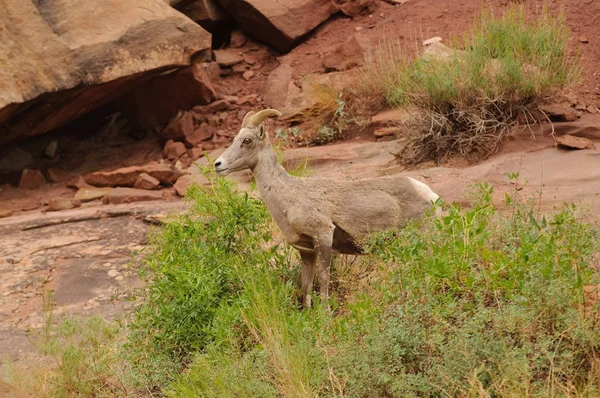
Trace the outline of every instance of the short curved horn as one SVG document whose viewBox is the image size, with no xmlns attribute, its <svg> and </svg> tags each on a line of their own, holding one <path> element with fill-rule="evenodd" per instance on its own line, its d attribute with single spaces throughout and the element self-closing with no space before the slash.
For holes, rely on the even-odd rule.
<svg viewBox="0 0 600 398">
<path fill-rule="evenodd" d="M 274 109 L 266 109 L 258 112 L 251 116 L 249 119 L 246 127 L 257 128 L 267 117 L 277 117 L 282 115 L 281 112 Z"/>
<path fill-rule="evenodd" d="M 249 122 L 252 117 L 256 112 L 254 111 L 250 111 L 244 116 L 243 121 L 241 127 L 242 128 L 244 128 L 248 126 Z"/>
</svg>

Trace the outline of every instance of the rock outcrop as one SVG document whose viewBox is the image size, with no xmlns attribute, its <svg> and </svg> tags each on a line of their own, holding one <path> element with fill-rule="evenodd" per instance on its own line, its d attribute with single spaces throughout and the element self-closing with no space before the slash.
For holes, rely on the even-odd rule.
<svg viewBox="0 0 600 398">
<path fill-rule="evenodd" d="M 191 65 L 191 58 L 198 62 L 209 59 L 211 42 L 209 33 L 161 0 L 108 0 L 101 2 L 90 0 L 49 0 L 41 2 L 30 0 L 0 0 L 0 90 L 0 146 L 24 137 L 40 134 L 61 126 L 83 114 L 114 100 L 141 83 L 167 71 Z"/>
<path fill-rule="evenodd" d="M 240 25 L 248 34 L 282 52 L 287 52 L 303 37 L 339 10 L 330 0 L 218 0 L 221 5 Z"/>
</svg>

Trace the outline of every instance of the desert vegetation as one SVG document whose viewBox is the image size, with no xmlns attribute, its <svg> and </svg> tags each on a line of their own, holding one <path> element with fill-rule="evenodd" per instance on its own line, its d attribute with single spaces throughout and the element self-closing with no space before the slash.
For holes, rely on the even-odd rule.
<svg viewBox="0 0 600 398">
<path fill-rule="evenodd" d="M 163 394 L 170 397 L 297 396 L 596 396 L 599 388 L 598 357 L 599 309 L 595 297 L 598 229 L 585 221 L 585 210 L 566 205 L 552 214 L 542 215 L 537 210 L 537 201 L 520 197 L 517 188 L 500 207 L 492 203 L 493 187 L 483 184 L 473 187 L 473 205 L 467 209 L 451 203 L 442 219 L 430 217 L 401 231 L 379 234 L 368 241 L 369 255 L 353 260 L 338 258 L 334 265 L 332 314 L 317 302 L 312 309 L 299 310 L 299 259 L 282 241 L 263 204 L 251 194 L 238 192 L 229 180 L 216 179 L 212 191 L 193 187 L 187 197 L 194 205 L 188 213 L 175 218 L 154 235 L 142 274 L 149 284 L 134 319 L 116 326 L 100 319 L 65 321 L 57 328 L 49 324 L 37 341 L 57 362 L 53 371 L 40 373 L 23 386 L 45 396 L 122 396 Z"/>
<path fill-rule="evenodd" d="M 368 254 L 362 257 L 336 257 L 332 268 L 330 312 L 316 296 L 312 308 L 300 309 L 300 258 L 284 241 L 255 190 L 240 192 L 231 180 L 215 178 L 211 169 L 204 170 L 212 188 L 192 185 L 185 196 L 192 206 L 185 214 L 172 217 L 151 236 L 139 277 L 146 283 L 134 314 L 111 323 L 100 318 L 55 320 L 48 297 L 45 328 L 29 337 L 51 363 L 27 372 L 9 364 L 3 365 L 1 377 L 20 388 L 41 397 L 317 397 L 591 397 L 600 395 L 600 308 L 597 300 L 600 230 L 587 220 L 586 208 L 566 204 L 547 215 L 539 211 L 540 191 L 535 197 L 523 197 L 519 173 L 506 174 L 516 188 L 499 203 L 493 200 L 495 188 L 483 182 L 471 188 L 471 206 L 444 203 L 445 214 L 438 218 L 431 215 L 398 231 L 377 234 L 364 243 Z M 490 155 L 517 124 L 529 121 L 531 106 L 577 76 L 577 67 L 566 53 L 567 30 L 562 19 L 545 12 L 533 19 L 517 6 L 500 18 L 485 11 L 469 33 L 455 41 L 447 58 L 410 58 L 392 40 L 375 49 L 358 93 L 394 106 L 420 108 L 421 135 L 410 145 L 409 161 L 438 160 L 455 153 L 478 159 Z M 336 139 L 352 117 L 351 104 L 335 94 L 323 116 L 319 144 Z M 276 132 L 283 139 L 301 134 L 293 128 Z M 302 167 L 293 174 L 307 175 Z"/>
<path fill-rule="evenodd" d="M 568 45 L 569 30 L 562 15 L 553 13 L 544 7 L 537 16 L 527 10 L 526 5 L 512 5 L 500 16 L 485 8 L 470 30 L 461 37 L 454 38 L 446 45 L 435 42 L 421 55 L 417 55 L 392 38 L 375 45 L 368 56 L 366 69 L 359 92 L 370 100 L 397 107 L 413 108 L 414 118 L 407 125 L 416 132 L 416 137 L 401 157 L 404 162 L 412 164 L 428 160 L 442 161 L 448 156 L 457 154 L 477 161 L 496 152 L 500 144 L 518 127 L 541 121 L 534 111 L 538 103 L 550 97 L 567 84 L 575 82 L 579 73 L 577 58 L 569 55 Z"/>
</svg>

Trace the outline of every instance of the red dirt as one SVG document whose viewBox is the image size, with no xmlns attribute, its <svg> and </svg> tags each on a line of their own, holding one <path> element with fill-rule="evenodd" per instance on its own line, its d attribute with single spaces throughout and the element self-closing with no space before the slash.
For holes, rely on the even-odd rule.
<svg viewBox="0 0 600 398">
<path fill-rule="evenodd" d="M 374 0 L 373 13 L 351 18 L 339 14 L 316 29 L 306 41 L 287 54 L 282 55 L 250 39 L 238 52 L 256 59 L 256 64 L 251 67 L 255 74 L 248 82 L 239 74 L 228 75 L 213 84 L 221 96 L 230 95 L 241 97 L 250 94 L 258 94 L 258 104 L 252 105 L 248 103 L 234 107 L 219 128 L 226 132 L 217 145 L 226 145 L 237 130 L 245 112 L 263 106 L 261 99 L 266 77 L 275 67 L 284 62 L 293 65 L 297 79 L 309 73 L 325 73 L 321 58 L 353 35 L 358 34 L 366 37 L 373 46 L 383 39 L 399 38 L 408 46 L 417 48 L 423 40 L 433 36 L 441 36 L 447 43 L 452 36 L 460 34 L 471 25 L 481 9 L 482 3 L 478 0 L 448 0 L 442 3 L 429 0 L 410 0 L 403 5 L 394 6 L 382 1 Z M 600 21 L 600 1 L 586 0 L 560 0 L 552 2 L 551 11 L 557 13 L 563 10 L 568 24 L 571 29 L 570 50 L 573 55 L 579 53 L 582 69 L 581 82 L 575 82 L 569 89 L 579 101 L 596 107 L 600 107 L 600 71 L 597 66 L 600 62 L 600 31 L 596 28 Z M 61 162 L 58 166 L 79 174 L 106 167 L 113 168 L 157 159 L 160 155 L 161 143 L 154 138 L 138 141 L 121 137 L 111 137 L 113 143 L 92 139 L 87 142 L 69 144 L 69 153 L 65 153 Z M 62 184 L 55 184 L 36 191 L 18 191 L 10 188 L 0 189 L 0 201 L 2 209 L 15 212 L 36 207 L 50 196 L 70 195 L 70 191 Z M 511 4 L 510 0 L 487 0 L 484 6 L 490 5 L 494 10 L 500 12 Z M 540 12 L 545 0 L 529 0 L 523 3 L 534 12 Z M 353 135 L 352 139 L 374 139 L 366 136 Z M 363 28 L 357 33 L 357 27 Z M 459 162 L 453 165 L 465 165 Z"/>
</svg>

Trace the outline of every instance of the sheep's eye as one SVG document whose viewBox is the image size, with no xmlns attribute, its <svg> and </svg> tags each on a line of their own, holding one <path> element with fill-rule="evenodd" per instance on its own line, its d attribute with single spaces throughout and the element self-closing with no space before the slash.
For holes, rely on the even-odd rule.
<svg viewBox="0 0 600 398">
<path fill-rule="evenodd" d="M 244 138 L 243 140 L 243 144 L 247 145 L 251 144 L 252 140 L 249 138 Z"/>
</svg>

